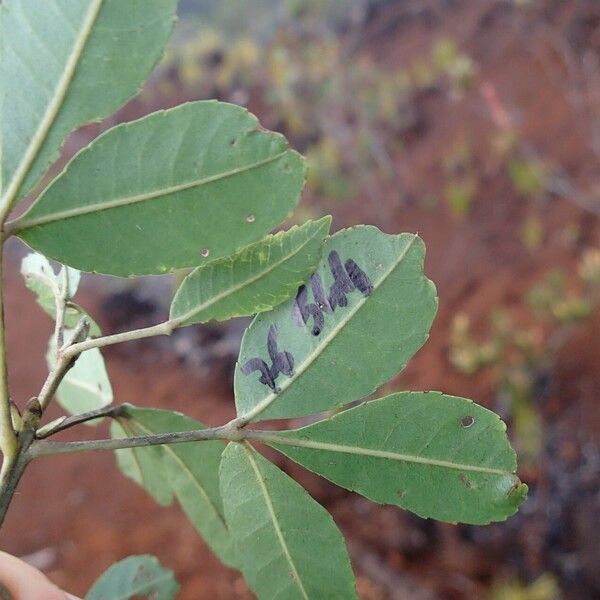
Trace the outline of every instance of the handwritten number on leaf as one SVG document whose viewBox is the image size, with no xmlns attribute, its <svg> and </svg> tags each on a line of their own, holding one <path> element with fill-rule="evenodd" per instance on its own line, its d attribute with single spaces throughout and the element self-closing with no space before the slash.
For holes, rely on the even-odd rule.
<svg viewBox="0 0 600 600">
<path fill-rule="evenodd" d="M 318 336 L 324 328 L 325 322 L 324 313 L 333 313 L 338 306 L 345 308 L 348 304 L 347 295 L 355 290 L 360 291 L 365 297 L 371 294 L 373 287 L 365 272 L 361 269 L 353 259 L 348 259 L 343 266 L 337 251 L 331 251 L 328 256 L 328 263 L 334 280 L 327 297 L 324 290 L 322 279 L 318 273 L 314 273 L 310 279 L 310 283 L 315 303 L 308 303 L 308 293 L 305 285 L 300 286 L 297 293 L 293 316 L 297 325 L 302 326 L 306 325 L 311 316 L 313 320 L 312 335 Z M 270 367 L 263 359 L 257 357 L 249 359 L 241 368 L 242 374 L 249 375 L 256 371 L 260 372 L 259 382 L 270 388 L 276 394 L 279 390 L 276 384 L 276 380 L 280 373 L 289 377 L 293 375 L 294 357 L 289 351 L 278 351 L 277 338 L 278 334 L 276 326 L 271 324 L 268 331 L 267 342 L 268 353 L 272 363 Z"/>
<path fill-rule="evenodd" d="M 248 375 L 258 370 L 261 374 L 259 381 L 268 386 L 275 392 L 279 391 L 275 382 L 280 373 L 290 377 L 293 373 L 294 359 L 291 353 L 286 351 L 279 351 L 277 341 L 277 329 L 275 325 L 271 325 L 268 333 L 267 346 L 272 365 L 269 367 L 265 361 L 259 358 L 253 358 L 247 361 L 241 368 L 244 374 Z"/>
<path fill-rule="evenodd" d="M 371 294 L 373 287 L 365 272 L 361 269 L 353 259 L 348 259 L 343 266 L 337 251 L 331 251 L 328 256 L 328 262 L 334 281 L 330 289 L 328 297 L 325 297 L 321 276 L 314 274 L 311 278 L 311 287 L 316 303 L 307 303 L 308 292 L 304 285 L 299 288 L 294 309 L 295 320 L 299 326 L 307 325 L 308 319 L 312 316 L 314 320 L 313 326 L 311 331 L 313 336 L 318 336 L 323 329 L 325 321 L 323 313 L 333 313 L 338 306 L 345 308 L 348 304 L 347 295 L 355 290 L 360 291 L 365 297 Z"/>
</svg>

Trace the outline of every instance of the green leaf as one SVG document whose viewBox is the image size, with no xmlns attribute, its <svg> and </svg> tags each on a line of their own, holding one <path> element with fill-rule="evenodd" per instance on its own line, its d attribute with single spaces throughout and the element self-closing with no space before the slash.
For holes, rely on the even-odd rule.
<svg viewBox="0 0 600 600">
<path fill-rule="evenodd" d="M 81 151 L 25 214 L 7 227 L 32 247 L 61 262 L 84 270 L 124 276 L 165 273 L 180 268 L 193 267 L 230 254 L 261 237 L 284 219 L 297 203 L 304 181 L 303 159 L 289 148 L 283 136 L 262 130 L 255 117 L 241 107 L 214 101 L 190 103 L 115 127 L 99 137 L 87 148 Z"/>
<path fill-rule="evenodd" d="M 82 353 L 78 358 L 73 366 L 67 372 L 56 392 L 57 400 L 65 410 L 71 414 L 78 414 L 98 409 L 111 404 L 113 400 L 113 394 L 103 358 L 98 348 L 93 348 Z M 48 367 L 51 371 L 56 363 L 56 349 L 54 336 L 52 336 L 46 356 Z M 96 425 L 100 423 L 102 419 L 96 419 L 87 424 Z M 73 333 L 65 331 L 65 339 Z"/>
<path fill-rule="evenodd" d="M 173 600 L 180 588 L 172 571 L 162 566 L 156 557 L 148 555 L 131 556 L 112 565 L 94 584 L 87 594 L 84 600 L 136 600 L 142 597 L 154 600 Z"/>
<path fill-rule="evenodd" d="M 55 319 L 56 311 L 56 303 L 55 298 L 62 295 L 64 290 L 65 276 L 68 287 L 68 297 L 71 298 L 75 295 L 80 281 L 80 274 L 76 269 L 67 268 L 66 275 L 61 272 L 56 274 L 49 261 L 42 255 L 38 253 L 30 253 L 23 258 L 21 265 L 21 273 L 25 280 L 26 286 L 36 294 L 38 304 L 51 316 Z"/>
<path fill-rule="evenodd" d="M 434 392 L 405 392 L 388 396 L 339 413 L 333 417 L 294 431 L 279 432 L 260 439 L 307 468 L 348 489 L 356 491 L 374 501 L 403 507 L 419 515 L 444 521 L 480 524 L 504 520 L 515 512 L 526 496 L 527 488 L 515 475 L 516 457 L 507 439 L 505 424 L 492 412 L 465 399 Z"/>
<path fill-rule="evenodd" d="M 150 446 L 137 448 L 115 450 L 117 465 L 123 474 L 145 489 L 159 505 L 166 506 L 172 504 L 173 495 L 164 466 L 162 448 L 158 446 Z M 116 439 L 131 437 L 144 434 L 139 432 L 129 420 L 124 418 L 119 418 L 111 420 L 111 436 Z"/>
<path fill-rule="evenodd" d="M 72 0 L 4 0 L 0 5 L 0 176 L 2 194 L 0 204 L 12 203 L 31 190 L 51 164 L 58 158 L 60 148 L 70 132 L 84 123 L 100 120 L 108 116 L 136 93 L 162 54 L 172 29 L 177 0 Z"/>
<path fill-rule="evenodd" d="M 125 473 L 145 488 L 163 505 L 171 502 L 170 490 L 174 493 L 187 516 L 211 548 L 225 564 L 235 567 L 234 553 L 230 536 L 226 526 L 219 486 L 218 469 L 224 445 L 221 441 L 204 441 L 196 443 L 176 444 L 117 451 L 117 456 L 131 456 L 121 468 L 126 467 Z M 125 405 L 122 410 L 125 418 L 119 418 L 119 424 L 127 429 L 127 435 L 151 435 L 176 431 L 204 429 L 204 425 L 180 413 Z M 135 458 L 139 468 L 135 472 L 128 471 Z M 165 493 L 165 483 L 170 488 L 169 494 Z"/>
<path fill-rule="evenodd" d="M 178 290 L 171 305 L 170 318 L 180 320 L 182 325 L 205 322 L 211 319 L 224 320 L 234 317 L 247 316 L 269 310 L 289 297 L 315 268 L 319 260 L 322 242 L 328 232 L 331 221 L 330 216 L 316 221 L 310 221 L 299 227 L 293 227 L 287 231 L 277 233 L 243 249 L 235 255 L 218 260 L 196 269 L 187 276 Z"/>
<path fill-rule="evenodd" d="M 56 274 L 49 261 L 42 255 L 38 253 L 30 253 L 22 259 L 21 272 L 25 280 L 26 286 L 36 295 L 36 299 L 41 308 L 56 321 L 56 297 L 62 295 L 65 281 L 65 276 L 69 288 L 67 296 L 71 298 L 75 295 L 80 281 L 80 272 L 64 265 L 61 269 L 66 269 L 66 276 L 61 272 Z M 98 325 L 82 307 L 70 301 L 66 310 L 64 323 L 66 328 L 73 330 L 84 315 L 90 324 L 89 335 L 93 337 L 101 335 L 101 331 Z"/>
<path fill-rule="evenodd" d="M 357 598 L 353 576 L 343 538 L 328 512 L 310 497 L 303 488 L 246 444 L 230 443 L 224 451 L 220 470 L 221 488 L 227 520 L 245 578 L 258 597 L 270 600 L 304 600 L 320 598 L 347 600 Z"/>
<path fill-rule="evenodd" d="M 90 326 L 89 330 L 88 337 L 98 337 L 102 335 L 100 327 L 84 308 L 74 302 L 70 301 L 67 306 L 64 324 L 67 329 L 74 329 L 78 324 L 81 318 L 85 317 Z"/>
<path fill-rule="evenodd" d="M 423 274 L 424 245 L 418 236 L 409 234 L 387 235 L 370 226 L 360 226 L 339 232 L 327 240 L 323 247 L 321 263 L 311 281 L 298 295 L 269 312 L 257 316 L 245 333 L 235 373 L 235 389 L 237 412 L 245 419 L 295 417 L 324 411 L 366 396 L 400 370 L 426 340 L 437 306 L 435 287 Z"/>
</svg>

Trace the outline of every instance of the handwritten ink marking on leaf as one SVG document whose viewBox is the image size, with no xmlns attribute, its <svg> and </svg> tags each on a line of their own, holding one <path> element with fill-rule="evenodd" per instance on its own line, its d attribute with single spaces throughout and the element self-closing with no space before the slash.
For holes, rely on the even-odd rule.
<svg viewBox="0 0 600 600">
<path fill-rule="evenodd" d="M 309 318 L 312 316 L 314 320 L 314 324 L 312 330 L 312 334 L 316 336 L 322 331 L 324 324 L 324 317 L 323 312 L 331 313 L 332 309 L 324 293 L 322 281 L 320 275 L 315 273 L 311 277 L 311 287 L 316 303 L 307 303 L 308 295 L 305 285 L 300 286 L 297 293 L 296 302 L 294 306 L 294 319 L 297 325 L 303 326 L 307 323 Z"/>
<path fill-rule="evenodd" d="M 295 322 L 298 326 L 305 326 L 310 318 L 313 317 L 312 335 L 318 336 L 324 328 L 325 322 L 324 313 L 333 313 L 338 306 L 345 308 L 348 304 L 347 295 L 358 289 L 365 297 L 369 296 L 374 289 L 366 274 L 353 259 L 347 259 L 343 265 L 337 251 L 331 251 L 328 256 L 328 262 L 334 281 L 326 295 L 321 276 L 315 272 L 310 279 L 310 285 L 315 302 L 308 302 L 308 292 L 305 284 L 299 287 L 294 305 L 293 317 Z M 287 351 L 279 351 L 277 341 L 278 332 L 276 327 L 273 323 L 269 328 L 267 340 L 268 353 L 272 363 L 270 367 L 263 359 L 257 357 L 249 359 L 241 368 L 243 374 L 250 375 L 256 371 L 260 372 L 259 382 L 267 386 L 275 393 L 279 392 L 276 382 L 277 377 L 281 374 L 289 377 L 293 375 L 294 361 L 293 355 Z"/>
<path fill-rule="evenodd" d="M 325 296 L 322 280 L 319 274 L 313 274 L 310 281 L 315 303 L 308 303 L 308 293 L 305 285 L 300 286 L 297 293 L 293 316 L 297 325 L 302 326 L 306 325 L 311 315 L 314 320 L 311 335 L 318 336 L 323 329 L 325 321 L 323 313 L 333 313 L 337 306 L 346 307 L 348 303 L 347 295 L 355 290 L 360 291 L 366 298 L 373 291 L 373 287 L 367 275 L 357 264 L 353 259 L 346 260 L 343 266 L 337 251 L 331 251 L 328 256 L 328 262 L 334 281 L 329 291 L 329 296 Z"/>
<path fill-rule="evenodd" d="M 276 326 L 272 324 L 269 329 L 267 341 L 267 348 L 272 364 L 270 368 L 265 361 L 259 358 L 250 358 L 240 369 L 245 375 L 249 375 L 258 370 L 261 374 L 259 381 L 267 386 L 276 393 L 280 390 L 276 384 L 276 380 L 280 373 L 289 377 L 293 375 L 294 360 L 293 356 L 289 351 L 278 351 L 277 338 L 278 334 Z"/>
<path fill-rule="evenodd" d="M 348 259 L 345 263 L 345 268 L 347 273 L 356 289 L 357 289 L 366 297 L 372 293 L 373 287 L 365 272 L 361 269 L 353 259 Z"/>
</svg>

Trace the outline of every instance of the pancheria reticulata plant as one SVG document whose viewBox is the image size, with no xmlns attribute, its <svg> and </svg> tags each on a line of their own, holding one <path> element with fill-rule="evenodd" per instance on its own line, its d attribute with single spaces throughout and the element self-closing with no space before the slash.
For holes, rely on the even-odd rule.
<svg viewBox="0 0 600 600">
<path fill-rule="evenodd" d="M 255 450 L 255 443 L 266 444 L 325 478 L 377 502 L 397 505 L 421 516 L 454 523 L 485 524 L 512 516 L 527 493 L 515 474 L 516 460 L 499 417 L 471 401 L 434 392 L 403 392 L 358 404 L 398 372 L 424 343 L 437 308 L 436 287 L 423 275 L 424 243 L 414 234 L 388 235 L 371 226 L 357 226 L 329 236 L 329 217 L 268 236 L 294 209 L 306 179 L 303 160 L 280 135 L 264 130 L 246 109 L 216 101 L 192 102 L 111 128 L 78 153 L 51 183 L 44 177 L 69 133 L 84 123 L 104 119 L 135 94 L 161 56 L 174 22 L 177 0 L 4 0 L 0 5 L 0 219 L 3 242 L 15 235 L 36 251 L 23 260 L 22 271 L 39 304 L 56 322 L 48 350 L 49 375 L 34 399 L 9 398 L 5 359 L 4 326 L 0 327 L 0 445 L 3 456 L 0 490 L 0 518 L 4 517 L 22 473 L 30 461 L 49 454 L 115 449 L 119 467 L 164 505 L 177 499 L 199 533 L 224 563 L 241 571 L 257 597 L 268 599 L 356 598 L 354 580 L 343 539 L 330 516 L 305 490 Z M 178 327 L 257 314 L 245 334 L 235 372 L 235 419 L 211 429 L 179 413 L 115 403 L 100 347 L 173 332 Z M 175 294 L 167 321 L 147 328 L 106 336 L 74 300 L 81 270 L 125 277 L 167 274 L 182 268 L 192 269 Z M 126 589 L 132 572 L 143 562 L 151 573 L 163 569 L 145 556 L 111 569 L 87 597 L 111 597 L 110 589 Z M 102 440 L 57 442 L 50 439 L 56 432 L 109 417 L 112 437 Z M 259 421 L 314 415 L 323 417 L 297 430 L 261 428 Z M 43 415 L 54 398 L 71 414 L 48 423 Z M 157 598 L 174 598 L 177 585 L 153 590 Z M 22 200 L 32 194 L 36 200 L 24 212 L 17 210 Z M 65 265 L 56 272 L 48 258 Z"/>
</svg>

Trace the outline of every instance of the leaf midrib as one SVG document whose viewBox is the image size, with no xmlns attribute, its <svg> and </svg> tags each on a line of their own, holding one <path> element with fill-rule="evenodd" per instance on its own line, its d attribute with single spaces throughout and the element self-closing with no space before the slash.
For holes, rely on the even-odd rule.
<svg viewBox="0 0 600 600">
<path fill-rule="evenodd" d="M 481 466 L 465 464 L 413 455 L 356 446 L 350 446 L 319 441 L 267 434 L 261 433 L 250 437 L 269 444 L 278 444 L 325 451 L 395 460 L 401 462 L 406 462 L 463 471 L 477 472 L 487 474 L 506 476 L 514 476 L 512 471 Z"/>
<path fill-rule="evenodd" d="M 237 293 L 241 289 L 252 284 L 268 275 L 274 270 L 292 258 L 299 254 L 306 245 L 313 240 L 319 229 L 305 240 L 301 245 L 285 255 L 266 269 L 260 272 L 254 276 L 244 280 L 243 282 L 224 291 L 202 304 L 197 308 L 190 311 L 181 316 L 174 318 L 184 324 L 189 320 L 193 318 L 214 304 L 233 294 Z M 211 269 L 215 267 L 214 265 L 209 265 Z M 199 267 L 202 269 L 207 267 Z M 191 273 L 189 277 L 193 277 Z"/>
<path fill-rule="evenodd" d="M 246 422 L 252 421 L 268 408 L 276 400 L 282 397 L 286 390 L 301 377 L 317 358 L 322 354 L 332 341 L 344 328 L 373 295 L 375 291 L 379 288 L 396 269 L 404 259 L 417 238 L 415 234 L 398 258 L 373 287 L 372 293 L 357 303 L 355 307 L 350 310 L 345 317 L 338 322 L 328 335 L 323 337 L 323 343 L 316 347 L 315 351 L 308 355 L 300 367 L 294 371 L 293 375 L 282 383 L 277 394 L 272 392 L 251 410 L 245 414 L 238 416 Z"/>
<path fill-rule="evenodd" d="M 75 41 L 55 90 L 55 94 L 47 106 L 46 111 L 19 165 L 13 175 L 0 202 L 1 210 L 8 210 L 12 203 L 47 137 L 47 136 L 59 113 L 78 65 L 103 3 L 103 0 L 92 0 L 87 14 L 82 24 L 81 30 Z"/>
<path fill-rule="evenodd" d="M 301 593 L 305 600 L 309 600 L 309 597 L 305 589 L 284 537 L 267 488 L 263 477 L 253 455 L 253 450 L 246 441 L 242 446 L 246 454 L 248 460 L 254 472 L 258 484 L 265 500 L 265 503 L 279 542 L 292 572 L 294 581 L 296 582 Z"/>
<path fill-rule="evenodd" d="M 152 191 L 88 205 L 73 208 L 40 216 L 36 218 L 27 218 L 27 213 L 6 225 L 7 231 L 13 233 L 36 226 L 77 217 L 92 213 L 104 211 L 131 205 L 167 196 L 221 180 L 258 168 L 284 157 L 291 150 L 287 149 L 282 152 L 259 161 L 233 169 L 177 185 L 169 186 Z M 41 196 L 37 202 L 33 204 L 29 212 L 45 197 Z"/>
</svg>

